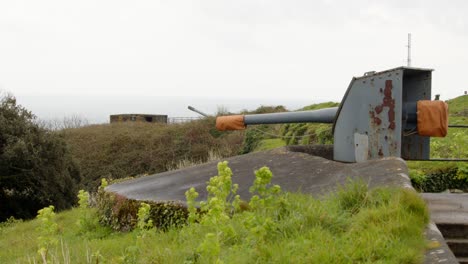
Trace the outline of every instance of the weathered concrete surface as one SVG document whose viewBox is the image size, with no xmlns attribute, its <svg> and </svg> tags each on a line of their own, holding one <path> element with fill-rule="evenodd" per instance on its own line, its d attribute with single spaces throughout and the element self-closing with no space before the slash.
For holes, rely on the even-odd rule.
<svg viewBox="0 0 468 264">
<path fill-rule="evenodd" d="M 278 184 L 286 191 L 298 191 L 311 194 L 316 196 L 328 193 L 339 185 L 345 184 L 348 178 L 353 179 L 360 179 L 367 183 L 371 188 L 377 186 L 410 186 L 406 164 L 401 158 L 388 158 L 360 163 L 347 164 L 333 161 L 308 154 L 318 150 L 310 147 L 303 148 L 299 147 L 292 151 L 287 148 L 281 148 L 268 151 L 247 154 L 226 159 L 233 172 L 233 182 L 239 184 L 238 194 L 240 194 L 241 199 L 248 200 L 251 196 L 248 190 L 254 180 L 254 171 L 264 166 L 269 167 L 273 174 L 272 183 Z M 210 177 L 217 175 L 217 161 L 192 167 L 129 180 L 121 183 L 110 185 L 106 190 L 123 195 L 131 199 L 161 201 L 185 201 L 185 191 L 194 186 L 200 194 L 199 199 L 206 199 L 206 183 Z M 320 148 L 319 151 L 323 153 L 328 152 Z"/>
<path fill-rule="evenodd" d="M 449 224 L 468 224 L 468 193 L 454 194 L 456 193 L 423 193 L 422 196 L 428 205 L 429 209 L 431 212 L 431 219 L 438 224 L 440 223 Z"/>
<path fill-rule="evenodd" d="M 427 257 L 437 258 L 439 260 L 449 259 L 450 255 L 453 255 L 452 252 L 456 255 L 460 263 L 468 263 L 468 194 L 438 193 L 423 193 L 422 196 L 427 204 L 431 214 L 431 219 L 437 226 L 444 238 L 441 248 L 433 251 L 431 255 L 426 254 Z M 450 246 L 451 252 L 446 252 Z M 441 263 L 433 261 L 432 263 Z"/>
<path fill-rule="evenodd" d="M 429 241 L 429 248 L 426 250 L 424 264 L 448 263 L 446 264 L 458 263 L 457 259 L 453 253 L 448 246 L 443 236 L 438 228 L 434 223 L 432 219 L 425 232 L 426 239 Z"/>
</svg>

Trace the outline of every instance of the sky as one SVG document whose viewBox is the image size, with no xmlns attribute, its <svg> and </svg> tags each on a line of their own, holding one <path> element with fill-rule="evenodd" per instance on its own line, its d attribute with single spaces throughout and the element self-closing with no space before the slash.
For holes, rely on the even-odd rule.
<svg viewBox="0 0 468 264">
<path fill-rule="evenodd" d="M 0 90 L 12 93 L 19 102 L 43 119 L 75 114 L 81 115 L 97 122 L 108 120 L 108 114 L 124 112 L 169 113 L 174 116 L 190 116 L 197 115 L 186 110 L 187 102 L 212 114 L 218 106 L 226 106 L 230 110 L 251 109 L 262 104 L 282 104 L 292 108 L 323 101 L 340 101 L 352 77 L 374 70 L 378 71 L 405 65 L 407 57 L 407 34 L 412 33 L 412 67 L 433 68 L 433 94 L 441 94 L 441 99 L 449 99 L 463 94 L 468 88 L 465 76 L 468 66 L 468 0 L 441 1 L 430 0 L 422 1 L 398 0 L 376 1 L 365 0 L 349 1 L 320 0 L 238 0 L 234 1 L 212 0 L 195 1 L 173 0 L 158 1 L 84 0 L 77 1 L 61 0 L 0 0 Z"/>
</svg>

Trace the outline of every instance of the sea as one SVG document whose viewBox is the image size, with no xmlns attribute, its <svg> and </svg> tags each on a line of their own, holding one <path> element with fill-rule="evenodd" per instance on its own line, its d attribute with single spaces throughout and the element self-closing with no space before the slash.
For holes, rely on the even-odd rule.
<svg viewBox="0 0 468 264">
<path fill-rule="evenodd" d="M 253 110 L 261 106 L 276 106 L 281 105 L 285 107 L 289 110 L 296 110 L 305 106 L 326 101 L 339 101 L 338 99 L 302 98 L 293 99 L 277 98 L 244 98 L 212 97 L 164 96 L 64 96 L 51 96 L 39 95 L 31 96 L 16 96 L 17 103 L 29 110 L 40 120 L 46 121 L 53 120 L 60 120 L 64 118 L 77 117 L 87 121 L 88 123 L 93 124 L 108 123 L 110 114 L 129 114 L 133 113 L 144 114 L 153 114 L 166 115 L 169 117 L 196 117 L 200 115 L 188 109 L 189 105 L 208 115 L 214 115 L 219 112 L 226 112 L 237 113 L 243 110 Z"/>
</svg>

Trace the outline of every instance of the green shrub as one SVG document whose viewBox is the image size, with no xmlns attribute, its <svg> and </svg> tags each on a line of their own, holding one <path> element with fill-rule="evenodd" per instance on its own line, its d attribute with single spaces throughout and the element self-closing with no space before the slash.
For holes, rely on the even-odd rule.
<svg viewBox="0 0 468 264">
<path fill-rule="evenodd" d="M 104 225 L 110 227 L 114 230 L 123 231 L 130 231 L 139 226 L 139 210 L 142 218 L 144 217 L 147 225 L 151 220 L 151 225 L 159 229 L 166 230 L 169 228 L 186 224 L 188 216 L 187 208 L 184 205 L 174 202 L 137 201 L 132 199 L 128 199 L 121 195 L 115 193 L 104 191 L 108 181 L 102 180 L 102 185 L 99 189 L 97 194 L 96 205 L 99 222 Z M 142 204 L 146 204 L 144 212 L 141 212 Z M 149 205 L 149 211 L 145 211 Z"/>
<path fill-rule="evenodd" d="M 38 211 L 37 219 L 41 222 L 37 228 L 38 233 L 40 234 L 38 238 L 38 245 L 39 249 L 38 252 L 41 256 L 44 263 L 47 263 L 48 253 L 49 249 L 58 245 L 58 240 L 56 236 L 55 236 L 58 232 L 58 226 L 55 220 L 54 206 L 50 206 L 42 209 Z"/>
<path fill-rule="evenodd" d="M 459 165 L 458 168 L 456 176 L 458 177 L 455 177 L 459 180 L 465 180 L 463 181 L 468 182 L 468 165 L 462 164 L 464 165 Z"/>
<path fill-rule="evenodd" d="M 414 170 L 410 170 L 410 178 L 414 186 L 423 186 L 425 183 L 427 179 L 427 178 L 426 174 L 423 171 L 415 169 Z"/>
<path fill-rule="evenodd" d="M 251 152 L 257 148 L 262 140 L 269 137 L 266 134 L 266 132 L 271 131 L 269 126 L 267 125 L 261 125 L 259 126 L 255 126 L 255 128 L 248 128 L 245 132 L 244 140 L 242 145 L 242 149 L 239 154 L 246 154 Z"/>
<path fill-rule="evenodd" d="M 149 204 L 145 203 L 141 203 L 137 215 L 138 222 L 137 227 L 140 230 L 145 230 L 153 228 L 153 222 L 150 218 L 150 213 L 151 207 Z"/>
<path fill-rule="evenodd" d="M 81 180 L 79 170 L 63 138 L 55 133 L 42 128 L 37 124 L 34 115 L 23 107 L 17 104 L 13 96 L 0 97 L 0 218 L 0 222 L 11 216 L 18 218 L 33 218 L 39 209 L 52 204 L 58 211 L 70 207 L 75 203 L 75 195 L 77 188 L 77 183 Z"/>
<path fill-rule="evenodd" d="M 458 189 L 464 191 L 468 191 L 468 181 L 466 178 L 466 167 L 463 165 L 447 165 L 445 166 L 441 165 L 434 168 L 424 170 L 422 169 L 418 170 L 410 169 L 410 176 L 413 186 L 417 189 L 423 192 L 440 192 L 451 189 Z"/>
<path fill-rule="evenodd" d="M 78 198 L 78 209 L 80 213 L 79 217 L 76 223 L 78 227 L 78 233 L 83 235 L 87 237 L 92 237 L 102 229 L 99 224 L 99 222 L 95 210 L 89 210 L 90 206 L 90 194 L 84 190 L 80 190 L 77 196 Z M 101 234 L 96 234 L 99 236 Z"/>
</svg>

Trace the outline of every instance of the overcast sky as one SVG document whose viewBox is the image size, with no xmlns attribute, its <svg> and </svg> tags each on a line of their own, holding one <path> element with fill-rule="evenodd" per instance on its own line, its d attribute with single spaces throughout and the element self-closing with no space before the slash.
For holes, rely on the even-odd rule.
<svg viewBox="0 0 468 264">
<path fill-rule="evenodd" d="M 11 92 L 33 108 L 47 107 L 61 111 L 49 96 L 57 96 L 71 102 L 76 98 L 105 98 L 109 95 L 157 98 L 161 96 L 214 97 L 222 104 L 223 98 L 265 98 L 275 101 L 318 101 L 329 100 L 340 101 L 352 77 L 371 70 L 383 70 L 405 65 L 407 34 L 412 32 L 412 60 L 415 67 L 433 68 L 433 94 L 439 93 L 446 99 L 461 95 L 468 87 L 466 76 L 468 65 L 468 1 L 412 1 L 408 0 L 366 1 L 258 0 L 146 1 L 90 0 L 70 1 L 0 0 L 0 89 Z"/>
</svg>

